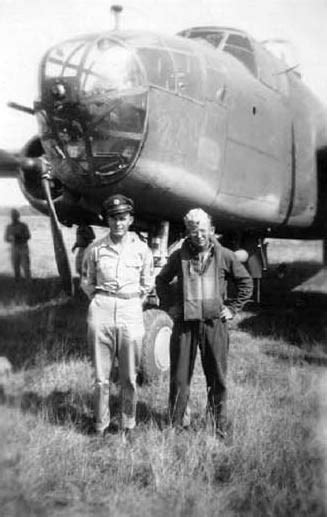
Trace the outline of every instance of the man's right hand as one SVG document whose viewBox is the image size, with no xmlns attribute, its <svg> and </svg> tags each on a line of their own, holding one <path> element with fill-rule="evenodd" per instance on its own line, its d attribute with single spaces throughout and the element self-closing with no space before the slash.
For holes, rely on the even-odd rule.
<svg viewBox="0 0 327 517">
<path fill-rule="evenodd" d="M 220 317 L 222 321 L 227 321 L 233 319 L 234 316 L 232 312 L 227 306 L 223 306 L 223 307 L 220 313 Z"/>
<path fill-rule="evenodd" d="M 168 314 L 173 320 L 176 319 L 179 313 L 178 311 L 178 307 L 175 305 L 170 307 L 169 308 L 167 311 Z"/>
<path fill-rule="evenodd" d="M 119 288 L 119 284 L 118 284 L 117 280 L 113 279 L 113 280 L 108 281 L 104 283 L 105 288 L 112 294 L 116 294 Z"/>
</svg>

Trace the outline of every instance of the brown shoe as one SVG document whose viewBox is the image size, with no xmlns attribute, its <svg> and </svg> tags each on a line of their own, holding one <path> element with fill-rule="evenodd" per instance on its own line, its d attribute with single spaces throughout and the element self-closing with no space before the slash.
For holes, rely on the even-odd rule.
<svg viewBox="0 0 327 517">
<path fill-rule="evenodd" d="M 102 430 L 96 430 L 96 435 L 100 437 L 105 438 L 107 435 L 118 434 L 119 430 L 119 425 L 115 422 L 110 422 L 109 426 L 108 426 Z"/>
</svg>

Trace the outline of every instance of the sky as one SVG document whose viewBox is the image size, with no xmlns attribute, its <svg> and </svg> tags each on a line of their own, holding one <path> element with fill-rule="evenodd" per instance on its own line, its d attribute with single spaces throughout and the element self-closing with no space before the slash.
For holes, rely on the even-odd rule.
<svg viewBox="0 0 327 517">
<path fill-rule="evenodd" d="M 280 38 L 290 40 L 294 48 L 295 59 L 300 63 L 304 80 L 321 99 L 327 103 L 327 32 L 324 27 L 327 16 L 327 0 L 131 0 L 111 2 L 106 0 L 24 0 L 0 0 L 0 148 L 18 150 L 38 130 L 33 116 L 20 113 L 7 107 L 7 101 L 13 101 L 32 107 L 38 92 L 38 65 L 43 55 L 51 45 L 75 35 L 112 29 L 113 22 L 110 12 L 110 3 L 121 3 L 124 8 L 121 24 L 122 28 L 148 30 L 168 34 L 173 34 L 184 28 L 201 25 L 225 25 L 245 30 L 258 40 L 273 38 Z M 13 204 L 18 191 L 14 180 L 0 180 L 0 204 Z"/>
</svg>

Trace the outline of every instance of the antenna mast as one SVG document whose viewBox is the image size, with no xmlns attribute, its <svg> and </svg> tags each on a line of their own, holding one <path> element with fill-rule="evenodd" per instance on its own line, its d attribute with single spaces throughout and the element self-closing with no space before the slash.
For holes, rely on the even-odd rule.
<svg viewBox="0 0 327 517">
<path fill-rule="evenodd" d="M 122 10 L 123 12 L 123 8 L 121 5 L 117 4 L 113 4 L 112 6 L 111 4 L 110 10 L 114 20 L 114 25 L 113 30 L 117 31 L 120 30 L 121 14 Z"/>
</svg>

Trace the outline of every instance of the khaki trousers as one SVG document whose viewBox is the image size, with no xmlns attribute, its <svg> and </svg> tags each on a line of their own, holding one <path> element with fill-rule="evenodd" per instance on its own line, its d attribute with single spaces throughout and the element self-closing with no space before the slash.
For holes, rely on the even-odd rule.
<svg viewBox="0 0 327 517">
<path fill-rule="evenodd" d="M 121 386 L 122 414 L 122 428 L 135 428 L 136 420 L 137 388 L 136 379 L 141 357 L 142 343 L 144 332 L 142 306 L 139 298 L 133 298 L 128 300 L 110 297 L 98 293 L 91 302 L 88 315 L 88 339 L 92 352 L 95 371 L 94 408 L 96 431 L 102 431 L 110 424 L 109 395 L 110 387 L 109 382 L 110 374 L 116 357 L 118 358 L 119 368 L 119 378 Z"/>
</svg>

